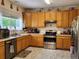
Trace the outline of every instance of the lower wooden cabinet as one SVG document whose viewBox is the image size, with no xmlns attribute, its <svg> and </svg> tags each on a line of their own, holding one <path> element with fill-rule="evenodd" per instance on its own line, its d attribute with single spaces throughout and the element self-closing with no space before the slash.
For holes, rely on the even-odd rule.
<svg viewBox="0 0 79 59">
<path fill-rule="evenodd" d="M 33 35 L 31 40 L 31 44 L 32 46 L 36 46 L 43 47 L 44 45 L 43 37 L 44 39 L 43 35 Z"/>
<path fill-rule="evenodd" d="M 5 47 L 4 42 L 0 42 L 0 59 L 5 59 Z"/>
<path fill-rule="evenodd" d="M 21 39 L 22 49 L 26 48 L 26 42 L 27 44 L 26 39 L 26 37 L 25 36 L 21 38 L 22 40 Z"/>
<path fill-rule="evenodd" d="M 71 37 L 64 37 L 63 40 L 63 48 L 66 49 L 70 49 L 71 43 Z"/>
<path fill-rule="evenodd" d="M 17 53 L 29 46 L 29 42 L 30 44 L 29 40 L 31 39 L 27 38 L 30 36 L 25 36 L 17 38 Z"/>
<path fill-rule="evenodd" d="M 21 49 L 21 41 L 23 41 L 19 38 L 17 38 L 17 53 L 21 51 L 22 47 Z"/>
<path fill-rule="evenodd" d="M 71 36 L 58 36 L 56 42 L 56 48 L 61 49 L 70 49 L 71 43 Z"/>
<path fill-rule="evenodd" d="M 57 37 L 56 42 L 56 48 L 58 48 L 62 49 L 63 39 L 61 37 Z"/>
</svg>

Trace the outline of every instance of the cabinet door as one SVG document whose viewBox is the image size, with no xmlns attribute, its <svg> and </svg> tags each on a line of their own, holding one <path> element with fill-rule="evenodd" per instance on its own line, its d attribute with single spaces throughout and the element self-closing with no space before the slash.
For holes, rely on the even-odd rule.
<svg viewBox="0 0 79 59">
<path fill-rule="evenodd" d="M 0 59 L 5 59 L 5 46 L 0 46 Z"/>
<path fill-rule="evenodd" d="M 26 43 L 25 39 L 27 38 L 21 37 L 21 39 L 22 43 L 21 41 L 22 47 L 20 48 L 24 49 L 26 47 Z"/>
<path fill-rule="evenodd" d="M 73 10 L 69 10 L 69 28 L 71 26 L 72 22 L 77 15 L 77 10 L 75 9 Z"/>
<path fill-rule="evenodd" d="M 38 46 L 43 47 L 44 45 L 43 37 L 38 37 Z"/>
<path fill-rule="evenodd" d="M 37 45 L 38 43 L 38 37 L 36 36 L 32 36 L 32 41 L 31 42 L 32 46 L 39 46 Z"/>
<path fill-rule="evenodd" d="M 38 17 L 37 12 L 32 12 L 32 27 L 38 27 Z"/>
<path fill-rule="evenodd" d="M 63 37 L 63 48 L 66 49 L 70 49 L 71 43 L 71 37 Z"/>
<path fill-rule="evenodd" d="M 32 25 L 31 14 L 32 13 L 28 13 L 28 12 L 24 14 L 24 22 L 26 27 L 31 27 Z"/>
<path fill-rule="evenodd" d="M 17 53 L 21 51 L 22 48 L 20 47 L 22 46 L 21 43 L 21 39 L 18 38 L 17 41 Z"/>
<path fill-rule="evenodd" d="M 0 42 L 0 59 L 5 59 L 5 46 L 4 42 Z"/>
<path fill-rule="evenodd" d="M 63 17 L 62 22 L 62 27 L 64 28 L 68 28 L 69 23 L 68 25 L 69 15 L 69 11 L 65 10 L 66 11 L 62 11 L 63 13 L 62 19 Z"/>
<path fill-rule="evenodd" d="M 25 45 L 27 48 L 30 44 L 30 38 L 31 37 L 27 36 L 25 38 Z"/>
<path fill-rule="evenodd" d="M 63 46 L 63 40 L 62 42 L 63 39 L 61 37 L 57 37 L 56 44 L 56 48 L 61 49 L 63 48 L 62 44 Z"/>
<path fill-rule="evenodd" d="M 57 17 L 56 15 L 57 19 L 57 27 L 60 27 L 61 29 L 62 25 L 62 12 L 61 11 L 57 11 Z"/>
<path fill-rule="evenodd" d="M 56 20 L 56 15 L 57 11 L 52 11 L 51 10 L 50 15 L 51 20 Z"/>
<path fill-rule="evenodd" d="M 38 27 L 44 27 L 44 21 L 45 19 L 44 12 L 38 12 Z"/>
<path fill-rule="evenodd" d="M 46 21 L 50 20 L 50 12 L 48 11 L 49 12 L 45 12 L 45 19 Z"/>
</svg>

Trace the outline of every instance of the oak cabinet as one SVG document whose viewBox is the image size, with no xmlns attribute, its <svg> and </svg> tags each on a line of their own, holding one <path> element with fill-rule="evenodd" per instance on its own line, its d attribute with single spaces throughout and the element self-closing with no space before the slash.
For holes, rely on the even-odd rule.
<svg viewBox="0 0 79 59">
<path fill-rule="evenodd" d="M 57 19 L 57 27 L 60 27 L 61 29 L 62 25 L 62 15 L 63 15 L 62 11 L 57 11 L 57 17 L 56 15 Z"/>
<path fill-rule="evenodd" d="M 37 12 L 32 12 L 32 27 L 38 27 L 38 16 Z"/>
<path fill-rule="evenodd" d="M 77 10 L 75 9 L 73 10 L 69 10 L 69 27 L 71 27 L 72 21 L 73 21 L 76 16 L 77 18 Z"/>
<path fill-rule="evenodd" d="M 0 42 L 0 59 L 5 59 L 5 47 L 4 42 Z"/>
<path fill-rule="evenodd" d="M 58 36 L 56 42 L 56 48 L 61 49 L 70 49 L 71 43 L 71 36 Z"/>
<path fill-rule="evenodd" d="M 62 22 L 61 20 L 62 24 L 62 28 L 68 28 L 69 26 L 69 21 L 68 23 L 69 19 L 69 12 L 70 11 L 66 10 L 61 12 L 63 13 L 62 17 Z"/>
<path fill-rule="evenodd" d="M 63 39 L 61 37 L 57 37 L 56 42 L 56 47 L 62 49 Z"/>
<path fill-rule="evenodd" d="M 38 27 L 44 27 L 45 23 L 44 25 L 45 18 L 44 14 L 45 16 L 44 12 L 38 12 L 38 20 L 37 18 L 38 22 Z"/>
<path fill-rule="evenodd" d="M 56 17 L 57 11 L 53 10 L 54 11 L 50 11 L 50 19 L 52 20 L 56 20 Z"/>
<path fill-rule="evenodd" d="M 31 42 L 32 46 L 38 46 L 43 47 L 44 45 L 43 39 L 44 37 L 40 35 L 33 35 L 32 37 L 32 41 Z"/>
<path fill-rule="evenodd" d="M 26 27 L 31 27 L 32 26 L 32 22 L 31 17 L 32 17 L 31 13 L 27 12 L 28 13 L 24 13 L 24 22 Z"/>
<path fill-rule="evenodd" d="M 38 42 L 37 43 L 38 39 L 37 41 L 38 37 L 34 36 L 32 36 L 32 41 L 31 42 L 32 46 L 37 46 Z"/>
<path fill-rule="evenodd" d="M 22 38 L 21 36 L 21 40 L 22 48 L 21 46 L 22 49 L 26 48 L 26 37 L 24 35 Z"/>
<path fill-rule="evenodd" d="M 64 37 L 63 40 L 63 48 L 66 49 L 70 49 L 71 43 L 71 37 Z"/>
<path fill-rule="evenodd" d="M 17 53 L 21 51 L 22 47 L 21 48 L 22 44 L 21 42 L 23 41 L 19 38 L 17 38 Z"/>
<path fill-rule="evenodd" d="M 63 10 L 65 11 L 57 11 L 57 17 L 56 15 L 57 19 L 57 27 L 62 28 L 68 28 L 69 26 L 69 11 L 67 10 Z"/>
<path fill-rule="evenodd" d="M 50 17 L 50 12 L 48 11 L 49 12 L 45 12 L 45 19 L 46 21 L 51 20 Z"/>
<path fill-rule="evenodd" d="M 44 47 L 42 46 L 44 46 L 44 42 L 43 38 L 45 38 L 43 36 L 39 36 L 38 39 L 38 46 Z"/>
<path fill-rule="evenodd" d="M 29 43 L 30 38 L 29 40 L 28 36 L 25 36 L 17 38 L 17 53 L 24 49 L 28 47 L 30 42 Z"/>
<path fill-rule="evenodd" d="M 27 35 L 29 36 L 25 36 L 26 40 L 25 39 L 26 44 L 25 42 L 26 47 L 30 46 L 31 40 L 31 36 Z"/>
</svg>

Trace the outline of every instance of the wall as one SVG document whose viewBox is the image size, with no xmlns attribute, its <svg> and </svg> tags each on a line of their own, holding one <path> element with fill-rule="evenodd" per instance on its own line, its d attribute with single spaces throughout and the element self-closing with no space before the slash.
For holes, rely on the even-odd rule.
<svg viewBox="0 0 79 59">
<path fill-rule="evenodd" d="M 53 27 L 47 27 L 45 28 L 37 28 L 40 30 L 40 34 L 45 34 L 46 31 L 49 30 L 57 31 L 58 35 L 59 33 L 58 34 L 59 30 L 61 34 L 62 33 L 64 32 L 62 31 L 66 31 L 70 28 L 63 29 L 65 28 L 61 28 Z"/>
</svg>

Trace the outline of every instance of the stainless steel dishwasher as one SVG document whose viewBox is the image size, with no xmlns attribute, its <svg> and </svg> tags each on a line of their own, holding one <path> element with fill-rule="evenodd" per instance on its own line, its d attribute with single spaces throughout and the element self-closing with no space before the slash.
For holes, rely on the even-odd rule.
<svg viewBox="0 0 79 59">
<path fill-rule="evenodd" d="M 5 47 L 6 53 L 5 51 L 6 57 L 5 55 L 6 59 L 12 59 L 16 54 L 16 39 L 15 38 L 7 41 L 5 41 Z"/>
</svg>

